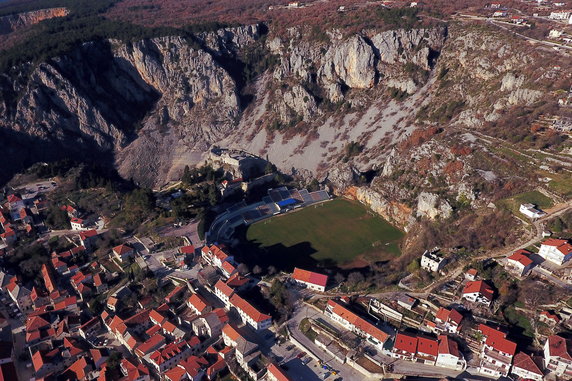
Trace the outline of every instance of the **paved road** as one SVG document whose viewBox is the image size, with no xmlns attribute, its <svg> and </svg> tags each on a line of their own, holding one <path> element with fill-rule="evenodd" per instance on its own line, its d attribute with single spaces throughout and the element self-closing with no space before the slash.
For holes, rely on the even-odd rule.
<svg viewBox="0 0 572 381">
<path fill-rule="evenodd" d="M 491 251 L 479 256 L 471 258 L 471 261 L 477 261 L 492 258 L 500 258 L 512 253 L 520 249 L 524 249 L 538 242 L 543 238 L 542 234 L 544 230 L 544 223 L 548 220 L 561 215 L 566 212 L 572 209 L 572 200 L 565 203 L 559 204 L 552 208 L 547 216 L 533 221 L 534 235 L 529 238 L 524 242 Z M 463 271 L 464 263 L 460 263 L 456 269 L 437 281 L 421 289 L 411 290 L 414 292 L 418 292 L 425 293 L 449 281 L 458 277 Z M 560 281 L 555 283 L 560 286 L 562 282 Z M 545 278 L 551 282 L 552 278 Z M 568 288 L 571 286 L 567 285 L 565 286 Z"/>
<path fill-rule="evenodd" d="M 25 327 L 22 320 L 10 318 L 8 312 L 9 304 L 11 300 L 8 295 L 2 293 L 1 295 L 5 297 L 7 301 L 0 304 L 0 310 L 7 319 L 11 327 L 11 331 L 12 341 L 14 345 L 14 361 L 16 370 L 20 380 L 29 380 L 33 375 L 34 371 L 32 367 L 28 368 L 25 366 L 32 361 L 28 360 L 21 361 L 19 357 L 22 353 L 26 352 L 25 341 Z"/>
<path fill-rule="evenodd" d="M 549 41 L 535 39 L 514 31 L 500 24 L 499 22 L 487 17 L 484 17 L 472 15 L 461 14 L 457 19 L 462 21 L 465 20 L 481 20 L 498 27 L 520 37 L 530 42 L 537 43 L 551 47 L 555 47 L 567 49 L 572 51 L 572 47 L 554 43 Z"/>
<path fill-rule="evenodd" d="M 316 318 L 320 317 L 327 321 L 329 320 L 326 316 L 305 305 L 300 305 L 296 310 L 293 316 L 288 322 L 288 327 L 292 336 L 305 347 L 309 349 L 324 363 L 337 370 L 340 376 L 347 380 L 367 380 L 372 378 L 366 377 L 361 373 L 346 364 L 341 364 L 341 363 L 318 347 L 299 330 L 300 321 L 305 318 Z M 335 323 L 331 322 L 333 326 L 337 326 Z"/>
<path fill-rule="evenodd" d="M 305 318 L 322 319 L 333 326 L 338 328 L 342 331 L 346 330 L 325 315 L 306 305 L 302 305 L 297 308 L 295 313 L 288 323 L 288 327 L 292 335 L 307 348 L 311 349 L 313 353 L 319 357 L 323 362 L 338 370 L 344 379 L 352 380 L 369 379 L 362 374 L 346 364 L 341 364 L 330 355 L 326 353 L 307 338 L 298 328 L 301 321 Z M 400 374 L 412 376 L 435 377 L 457 377 L 462 372 L 449 369 L 402 360 L 397 360 L 385 354 L 377 353 L 374 357 L 386 364 L 393 364 L 395 374 Z"/>
</svg>

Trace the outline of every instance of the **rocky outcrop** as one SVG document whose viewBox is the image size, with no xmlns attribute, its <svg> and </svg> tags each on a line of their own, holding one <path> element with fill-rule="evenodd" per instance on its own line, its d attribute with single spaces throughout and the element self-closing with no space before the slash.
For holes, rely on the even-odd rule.
<svg viewBox="0 0 572 381">
<path fill-rule="evenodd" d="M 0 129 L 12 136 L 19 134 L 44 142 L 42 152 L 38 157 L 18 157 L 17 162 L 55 159 L 71 155 L 100 156 L 100 152 L 107 152 L 106 158 L 117 163 L 122 174 L 148 185 L 165 181 L 179 155 L 183 158 L 197 145 L 206 150 L 205 142 L 212 143 L 225 136 L 234 128 L 240 113 L 240 101 L 236 82 L 210 51 L 192 46 L 180 37 L 163 37 L 125 44 L 119 41 L 104 41 L 87 43 L 65 56 L 40 64 L 25 78 L 3 76 L 0 97 Z M 238 29 L 220 31 L 204 39 L 227 42 L 227 50 L 216 53 L 223 55 L 256 40 L 258 28 L 246 27 L 240 33 Z M 7 169 L 2 175 L 7 176 L 12 169 Z"/>
<path fill-rule="evenodd" d="M 411 208 L 404 204 L 385 197 L 369 187 L 360 187 L 355 189 L 355 198 L 362 203 L 366 205 L 385 219 L 406 230 L 411 222 Z"/>
<path fill-rule="evenodd" d="M 423 217 L 431 219 L 442 218 L 440 219 L 445 219 L 450 217 L 453 211 L 453 209 L 449 203 L 445 200 L 440 199 L 438 195 L 436 194 L 425 192 L 419 193 L 416 213 L 417 217 Z"/>
<path fill-rule="evenodd" d="M 66 16 L 69 12 L 66 8 L 61 7 L 59 8 L 53 8 L 37 10 L 28 12 L 11 15 L 0 17 L 0 34 L 7 34 L 27 26 L 36 24 L 47 19 Z"/>
<path fill-rule="evenodd" d="M 375 63 L 375 55 L 373 49 L 365 40 L 362 36 L 354 36 L 348 40 L 331 47 L 326 53 L 323 59 L 323 63 L 318 73 L 324 82 L 336 83 L 339 82 L 351 88 L 363 89 L 370 88 L 374 85 L 376 76 Z"/>
<path fill-rule="evenodd" d="M 295 76 L 305 82 L 315 82 L 324 88 L 329 100 L 338 103 L 343 97 L 344 89 L 370 89 L 382 80 L 384 85 L 398 88 L 413 93 L 417 87 L 403 70 L 403 65 L 410 62 L 423 70 L 430 70 L 434 63 L 434 59 L 443 46 L 446 34 L 444 28 L 400 30 L 380 32 L 370 31 L 347 38 L 338 33 L 330 33 L 331 42 L 326 45 L 309 41 L 299 41 L 297 31 L 290 31 L 296 37 L 286 41 L 276 38 L 269 41 L 268 46 L 271 51 L 281 56 L 281 64 L 274 70 L 274 78 L 279 81 L 290 76 Z"/>
</svg>

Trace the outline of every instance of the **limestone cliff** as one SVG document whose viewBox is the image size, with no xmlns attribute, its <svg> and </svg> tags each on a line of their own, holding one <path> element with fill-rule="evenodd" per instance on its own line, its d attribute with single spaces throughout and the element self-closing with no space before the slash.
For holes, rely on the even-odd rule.
<svg viewBox="0 0 572 381">
<path fill-rule="evenodd" d="M 19 76 L 0 76 L 0 148 L 9 155 L 0 172 L 2 181 L 34 162 L 72 156 L 84 159 L 97 158 L 117 167 L 122 175 L 146 186 L 159 186 L 179 177 L 185 165 L 197 164 L 212 145 L 242 149 L 268 158 L 283 171 L 307 178 L 316 177 L 343 192 L 355 188 L 354 197 L 403 227 L 416 218 L 447 218 L 458 203 L 486 204 L 481 192 L 493 186 L 474 186 L 483 180 L 503 187 L 493 168 L 485 168 L 476 154 L 480 149 L 473 136 L 459 134 L 463 128 L 478 128 L 488 119 L 498 118 L 502 110 L 513 105 L 532 105 L 540 99 L 546 82 L 553 79 L 516 71 L 517 61 L 525 58 L 517 42 L 501 43 L 495 33 L 458 26 L 386 31 L 366 30 L 348 36 L 337 30 L 328 31 L 328 41 L 316 40 L 303 28 L 294 28 L 279 36 L 259 24 L 188 36 L 170 36 L 127 43 L 115 40 L 86 43 L 69 53 L 34 66 L 24 65 Z M 259 71 L 255 80 L 248 79 L 255 67 Z M 540 53 L 527 60 L 543 61 Z M 253 56 L 267 64 L 248 60 Z"/>
<path fill-rule="evenodd" d="M 11 15 L 0 17 L 0 34 L 8 34 L 26 26 L 33 25 L 50 18 L 66 16 L 69 12 L 66 8 L 58 7 L 60 8 L 54 8 L 44 9 L 27 12 Z"/>
</svg>

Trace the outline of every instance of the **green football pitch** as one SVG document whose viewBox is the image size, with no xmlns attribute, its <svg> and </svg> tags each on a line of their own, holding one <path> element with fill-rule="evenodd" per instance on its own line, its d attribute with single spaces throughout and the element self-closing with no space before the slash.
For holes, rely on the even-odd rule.
<svg viewBox="0 0 572 381">
<path fill-rule="evenodd" d="M 281 262 L 288 261 L 283 256 L 288 253 L 280 253 L 280 247 L 289 248 L 305 243 L 310 245 L 312 249 L 311 257 L 318 262 L 325 264 L 343 267 L 349 265 L 358 259 L 375 260 L 389 259 L 399 255 L 399 243 L 403 235 L 401 231 L 370 211 L 360 203 L 342 199 L 330 201 L 309 206 L 299 210 L 258 222 L 247 229 L 247 239 L 263 248 L 276 248 L 269 251 L 267 255 L 274 255 Z"/>
</svg>

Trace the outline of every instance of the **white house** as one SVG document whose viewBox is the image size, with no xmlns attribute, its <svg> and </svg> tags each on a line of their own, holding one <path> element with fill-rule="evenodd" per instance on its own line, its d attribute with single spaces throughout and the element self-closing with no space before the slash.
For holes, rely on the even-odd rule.
<svg viewBox="0 0 572 381">
<path fill-rule="evenodd" d="M 512 374 L 519 377 L 524 380 L 529 380 L 542 381 L 544 377 L 543 373 L 538 366 L 529 355 L 522 352 L 518 352 L 514 357 L 513 361 L 513 365 L 511 371 Z"/>
<path fill-rule="evenodd" d="M 237 294 L 234 294 L 230 299 L 230 304 L 236 309 L 242 320 L 246 324 L 250 325 L 253 329 L 257 330 L 261 330 L 269 328 L 272 324 L 272 320 L 271 316 L 260 312 L 253 306 L 248 302 Z"/>
<path fill-rule="evenodd" d="M 567 240 L 550 238 L 542 243 L 538 254 L 543 258 L 558 265 L 563 265 L 564 263 L 572 258 L 572 245 Z"/>
<path fill-rule="evenodd" d="M 507 258 L 507 267 L 515 272 L 520 276 L 527 274 L 531 270 L 535 263 L 529 258 L 532 253 L 524 249 L 520 249 Z"/>
<path fill-rule="evenodd" d="M 73 217 L 70 219 L 71 229 L 77 231 L 83 230 L 86 230 L 88 225 L 86 221 L 80 218 L 74 217 Z"/>
<path fill-rule="evenodd" d="M 21 286 L 15 282 L 12 282 L 6 286 L 6 291 L 7 289 L 9 295 L 19 308 L 23 311 L 27 311 L 32 309 L 33 305 L 31 297 L 31 290 L 25 287 Z"/>
<path fill-rule="evenodd" d="M 344 327 L 362 337 L 364 337 L 374 344 L 380 349 L 382 349 L 384 344 L 388 339 L 389 335 L 369 322 L 354 313 L 335 300 L 329 300 L 325 310 L 325 314 Z"/>
<path fill-rule="evenodd" d="M 121 262 L 125 262 L 134 257 L 134 249 L 126 244 L 122 244 L 113 248 L 113 253 L 116 258 Z"/>
<path fill-rule="evenodd" d="M 572 15 L 572 12 L 570 11 L 558 11 L 554 12 L 551 12 L 551 14 L 549 16 L 550 19 L 557 20 L 569 20 Z"/>
<path fill-rule="evenodd" d="M 439 339 L 438 355 L 435 365 L 437 366 L 458 370 L 464 370 L 466 367 L 466 362 L 463 356 L 459 350 L 457 342 L 445 335 L 440 335 L 438 339 Z"/>
<path fill-rule="evenodd" d="M 224 282 L 220 279 L 214 286 L 215 290 L 215 294 L 225 305 L 227 309 L 231 307 L 230 299 L 234 294 L 234 290 Z"/>
<path fill-rule="evenodd" d="M 285 372 L 276 365 L 274 363 L 270 363 L 270 364 L 267 369 L 267 377 L 268 381 L 288 381 L 292 380 Z"/>
<path fill-rule="evenodd" d="M 436 329 L 440 331 L 444 331 L 450 333 L 456 333 L 459 331 L 463 317 L 457 310 L 453 309 L 448 309 L 441 307 L 438 311 L 435 317 Z"/>
<path fill-rule="evenodd" d="M 497 378 L 508 375 L 516 349 L 516 343 L 506 339 L 506 334 L 500 331 L 485 325 L 481 324 L 478 329 L 482 333 L 484 338 L 480 356 L 481 360 L 479 370 L 482 373 Z"/>
<path fill-rule="evenodd" d="M 494 294 L 494 290 L 484 281 L 480 280 L 481 281 L 471 281 L 467 282 L 464 288 L 462 297 L 470 301 L 484 304 L 488 306 L 490 305 L 493 299 Z"/>
<path fill-rule="evenodd" d="M 546 213 L 537 208 L 534 204 L 527 203 L 525 204 L 521 204 L 518 211 L 527 217 L 534 219 L 540 218 L 546 215 Z"/>
<path fill-rule="evenodd" d="M 561 336 L 553 335 L 548 338 L 544 346 L 544 365 L 547 370 L 564 379 L 572 379 L 572 343 Z"/>
<path fill-rule="evenodd" d="M 431 272 L 437 272 L 443 268 L 445 264 L 445 258 L 439 253 L 439 249 L 437 247 L 431 251 L 426 250 L 421 258 L 420 266 L 425 270 Z"/>
<path fill-rule="evenodd" d="M 305 270 L 297 268 L 295 268 L 293 272 L 291 277 L 295 282 L 313 290 L 324 292 L 327 284 L 328 279 L 327 275 L 325 275 Z"/>
</svg>

